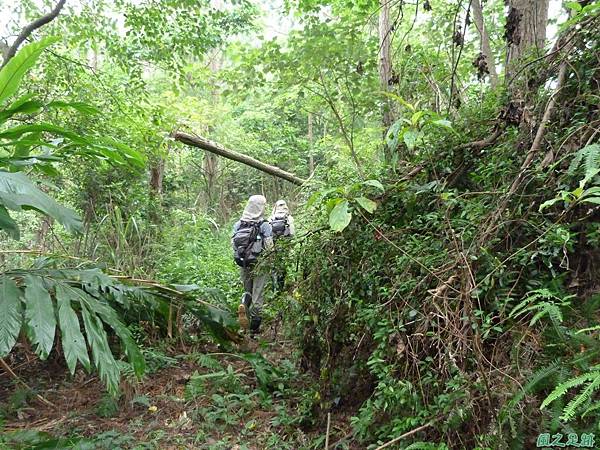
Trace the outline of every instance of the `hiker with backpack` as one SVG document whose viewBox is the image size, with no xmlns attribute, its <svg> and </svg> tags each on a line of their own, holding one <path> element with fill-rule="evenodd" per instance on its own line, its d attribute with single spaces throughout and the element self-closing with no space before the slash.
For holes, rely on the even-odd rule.
<svg viewBox="0 0 600 450">
<path fill-rule="evenodd" d="M 285 201 L 283 200 L 278 200 L 274 207 L 270 218 L 269 219 L 272 229 L 273 237 L 275 241 L 275 247 L 277 252 L 277 240 L 280 238 L 289 238 L 294 235 L 295 231 L 293 218 Z M 274 269 L 272 275 L 273 285 L 276 290 L 282 290 L 285 283 L 285 267 L 280 258 L 275 258 L 276 262 L 280 262 L 280 267 Z"/>
<path fill-rule="evenodd" d="M 260 255 L 265 249 L 269 250 L 273 248 L 272 228 L 269 222 L 264 219 L 264 213 L 267 199 L 261 195 L 253 195 L 249 199 L 240 220 L 235 223 L 233 228 L 232 243 L 235 261 L 240 267 L 241 278 L 245 291 L 238 309 L 238 320 L 243 329 L 249 329 L 252 336 L 258 334 L 262 318 L 261 314 L 262 310 L 264 290 L 268 276 L 266 272 L 261 272 L 257 263 Z"/>
</svg>

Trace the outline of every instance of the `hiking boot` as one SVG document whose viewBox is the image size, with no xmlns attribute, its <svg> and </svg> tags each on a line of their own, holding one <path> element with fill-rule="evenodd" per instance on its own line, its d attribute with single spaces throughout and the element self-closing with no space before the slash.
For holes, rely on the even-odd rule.
<svg viewBox="0 0 600 450">
<path fill-rule="evenodd" d="M 238 322 L 241 328 L 246 332 L 249 328 L 249 321 L 248 321 L 246 305 L 242 302 L 238 307 Z"/>
</svg>

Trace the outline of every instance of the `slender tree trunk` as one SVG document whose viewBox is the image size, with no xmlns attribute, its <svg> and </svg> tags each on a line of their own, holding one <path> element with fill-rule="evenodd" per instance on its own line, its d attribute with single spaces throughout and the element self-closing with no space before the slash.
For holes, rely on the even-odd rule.
<svg viewBox="0 0 600 450">
<path fill-rule="evenodd" d="M 498 79 L 494 56 L 491 49 L 490 40 L 485 24 L 481 2 L 480 0 L 473 0 L 471 5 L 474 18 L 475 25 L 480 36 L 481 46 L 481 52 L 485 59 L 491 86 L 493 88 L 497 85 Z"/>
<path fill-rule="evenodd" d="M 156 224 L 160 223 L 162 219 L 162 202 L 163 184 L 165 165 L 165 159 L 161 156 L 157 156 L 155 160 L 151 162 L 150 169 L 149 186 L 150 190 L 149 201 L 149 217 L 151 221 Z"/>
<path fill-rule="evenodd" d="M 150 182 L 151 194 L 156 197 L 162 196 L 163 188 L 164 171 L 165 165 L 165 161 L 163 157 L 159 157 L 155 163 L 151 166 L 150 171 Z"/>
<path fill-rule="evenodd" d="M 207 203 L 206 202 L 207 210 L 212 205 L 215 199 L 217 190 L 216 181 L 218 170 L 218 159 L 217 155 L 209 152 L 205 152 L 203 163 L 203 167 L 206 181 L 206 185 Z"/>
<path fill-rule="evenodd" d="M 381 89 L 384 92 L 389 92 L 389 87 L 390 79 L 392 75 L 391 48 L 390 5 L 391 0 L 380 0 L 379 27 L 379 73 Z M 393 121 L 391 107 L 389 99 L 385 98 L 383 103 L 382 112 L 382 120 L 385 134 Z"/>
<path fill-rule="evenodd" d="M 314 166 L 313 143 L 313 116 L 311 112 L 308 112 L 308 134 L 309 156 L 309 175 L 312 176 L 314 172 Z"/>
<path fill-rule="evenodd" d="M 509 0 L 508 5 L 509 6 L 505 33 L 505 37 L 507 41 L 506 74 L 508 79 L 514 73 L 518 60 L 535 50 L 538 54 L 543 51 L 546 40 L 546 31 L 548 16 L 549 0 Z"/>
<path fill-rule="evenodd" d="M 207 212 L 217 207 L 216 200 L 218 193 L 217 179 L 219 168 L 219 159 L 217 155 L 210 152 L 205 152 L 203 162 L 203 166 L 206 183 L 206 202 L 205 207 Z M 222 53 L 217 49 L 211 57 L 210 68 L 214 75 L 221 69 L 222 63 Z M 216 84 L 212 88 L 211 93 L 214 103 L 218 104 L 220 100 L 220 93 Z M 218 9 L 222 8 L 223 4 L 222 0 L 217 0 L 213 3 Z"/>
</svg>

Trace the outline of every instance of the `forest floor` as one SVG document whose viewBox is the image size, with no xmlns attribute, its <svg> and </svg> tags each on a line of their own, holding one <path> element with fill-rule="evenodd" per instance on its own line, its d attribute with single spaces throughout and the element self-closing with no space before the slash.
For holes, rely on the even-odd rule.
<svg viewBox="0 0 600 450">
<path fill-rule="evenodd" d="M 124 373 L 120 396 L 116 398 L 107 394 L 99 378 L 80 370 L 72 377 L 59 359 L 41 362 L 25 349 L 12 354 L 8 362 L 21 382 L 0 368 L 0 418 L 4 416 L 3 432 L 19 437 L 21 431 L 29 434 L 18 439 L 40 439 L 47 433 L 52 436 L 71 439 L 76 448 L 112 449 L 123 448 L 148 449 L 176 449 L 187 448 L 210 449 L 273 449 L 322 447 L 325 437 L 325 426 L 307 426 L 302 421 L 301 411 L 306 401 L 305 377 L 299 375 L 293 362 L 294 354 L 288 343 L 266 332 L 259 342 L 248 340 L 235 353 L 223 352 L 215 346 L 189 346 L 183 351 L 181 344 L 146 350 L 145 355 L 148 362 L 148 372 L 142 381 L 134 381 Z M 348 418 L 340 411 L 332 421 L 331 442 L 349 433 Z M 269 367 L 274 368 L 281 378 L 272 385 L 261 385 L 259 377 L 269 377 Z M 243 355 L 258 355 L 264 356 L 253 364 Z"/>
</svg>

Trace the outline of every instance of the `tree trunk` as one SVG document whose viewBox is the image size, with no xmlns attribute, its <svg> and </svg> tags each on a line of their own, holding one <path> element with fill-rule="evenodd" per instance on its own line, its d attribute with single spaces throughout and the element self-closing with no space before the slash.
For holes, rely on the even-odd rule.
<svg viewBox="0 0 600 450">
<path fill-rule="evenodd" d="M 313 116 L 310 111 L 308 114 L 308 134 L 309 156 L 309 173 L 311 177 L 314 172 L 314 166 L 313 143 Z"/>
<path fill-rule="evenodd" d="M 163 157 L 159 157 L 155 163 L 151 165 L 150 172 L 150 182 L 151 194 L 154 196 L 160 196 L 163 191 L 163 181 L 164 175 L 165 161 Z"/>
<path fill-rule="evenodd" d="M 226 148 L 219 144 L 198 136 L 194 136 L 180 132 L 175 132 L 170 136 L 174 139 L 187 145 L 193 146 L 216 154 L 235 161 L 240 162 L 276 177 L 284 179 L 294 184 L 299 185 L 305 184 L 306 180 L 277 167 L 269 165 L 251 157 Z"/>
<path fill-rule="evenodd" d="M 216 202 L 216 198 L 218 191 L 217 181 L 219 170 L 219 160 L 216 154 L 207 151 L 205 154 L 203 163 L 206 182 L 206 191 L 207 197 L 206 210 L 209 211 L 212 209 L 217 207 Z M 215 77 L 218 78 L 217 74 L 222 67 L 223 57 L 221 50 L 217 49 L 211 59 L 210 68 Z M 215 104 L 219 104 L 220 100 L 220 93 L 218 83 L 215 83 L 212 87 L 211 95 Z M 223 0 L 214 0 L 213 3 L 215 7 L 220 11 L 223 6 Z"/>
<path fill-rule="evenodd" d="M 206 195 L 207 193 L 206 206 L 208 210 L 214 203 L 217 191 L 217 187 L 216 183 L 218 172 L 218 157 L 214 153 L 206 152 L 204 156 L 203 163 L 203 167 L 205 176 L 206 184 Z"/>
<path fill-rule="evenodd" d="M 482 6 L 480 0 L 473 0 L 471 4 L 474 18 L 475 25 L 480 36 L 481 48 L 481 52 L 485 60 L 487 72 L 489 76 L 491 88 L 493 88 L 497 85 L 498 79 L 494 56 L 491 49 L 490 40 L 489 35 L 485 26 Z"/>
<path fill-rule="evenodd" d="M 505 32 L 505 38 L 507 41 L 506 74 L 508 79 L 514 73 L 516 64 L 519 59 L 535 50 L 538 54 L 542 52 L 546 41 L 546 31 L 548 16 L 549 0 L 508 0 L 509 7 Z"/>
<path fill-rule="evenodd" d="M 379 73 L 381 89 L 384 93 L 389 91 L 390 80 L 392 76 L 391 45 L 390 6 L 391 0 L 380 0 L 379 27 Z M 390 100 L 386 97 L 383 102 L 382 111 L 382 120 L 385 134 L 393 121 Z"/>
</svg>

